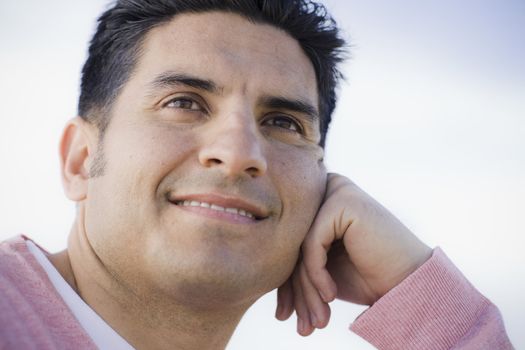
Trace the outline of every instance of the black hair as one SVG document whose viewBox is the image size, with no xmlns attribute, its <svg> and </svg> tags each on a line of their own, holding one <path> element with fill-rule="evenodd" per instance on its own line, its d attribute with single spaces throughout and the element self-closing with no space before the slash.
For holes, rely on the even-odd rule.
<svg viewBox="0 0 525 350">
<path fill-rule="evenodd" d="M 326 135 L 336 101 L 336 89 L 338 82 L 342 76 L 337 66 L 344 59 L 345 42 L 340 36 L 336 23 L 322 4 L 309 0 L 118 0 L 100 16 L 96 32 L 90 43 L 88 57 L 82 71 L 81 90 L 77 112 L 86 120 L 95 124 L 102 136 L 109 122 L 109 112 L 118 94 L 129 78 L 137 62 L 145 35 L 153 28 L 168 22 L 175 16 L 182 13 L 197 13 L 215 11 L 222 11 L 238 14 L 254 22 L 272 25 L 283 30 L 297 40 L 313 65 L 316 74 L 319 99 L 321 146 L 324 146 Z"/>
</svg>

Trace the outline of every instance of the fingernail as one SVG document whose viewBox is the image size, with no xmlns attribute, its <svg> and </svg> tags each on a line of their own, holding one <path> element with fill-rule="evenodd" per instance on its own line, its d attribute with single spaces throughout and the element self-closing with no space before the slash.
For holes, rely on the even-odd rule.
<svg viewBox="0 0 525 350">
<path fill-rule="evenodd" d="M 332 290 L 328 290 L 328 294 L 327 295 L 326 291 L 319 291 L 321 297 L 325 303 L 329 303 L 333 301 L 335 297 L 334 295 L 338 292 Z"/>
<path fill-rule="evenodd" d="M 317 327 L 318 320 L 317 316 L 313 313 L 311 313 L 310 316 L 310 320 L 311 324 L 315 327 Z"/>
<path fill-rule="evenodd" d="M 276 310 L 275 317 L 278 319 L 280 319 L 282 312 L 282 307 L 279 303 Z"/>
<path fill-rule="evenodd" d="M 297 318 L 299 319 L 296 321 L 298 321 L 297 328 L 298 333 L 302 334 L 304 330 L 304 322 L 301 318 Z"/>
</svg>

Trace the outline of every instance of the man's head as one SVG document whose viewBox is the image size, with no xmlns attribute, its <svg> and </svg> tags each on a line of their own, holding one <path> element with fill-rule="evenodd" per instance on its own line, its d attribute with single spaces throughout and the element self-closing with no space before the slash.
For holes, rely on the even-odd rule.
<svg viewBox="0 0 525 350">
<path fill-rule="evenodd" d="M 328 14 L 323 6 L 310 0 L 149 0 L 118 0 L 115 5 L 100 17 L 97 31 L 91 42 L 88 59 L 83 69 L 81 92 L 78 109 L 79 115 L 96 124 L 102 136 L 110 120 L 109 116 L 111 108 L 122 88 L 133 73 L 138 60 L 143 53 L 143 44 L 146 34 L 153 28 L 168 22 L 175 16 L 185 13 L 196 13 L 214 11 L 236 13 L 256 23 L 266 23 L 281 29 L 297 40 L 303 50 L 313 65 L 316 75 L 319 98 L 318 105 L 319 109 L 321 137 L 320 144 L 324 147 L 326 135 L 336 100 L 335 90 L 340 76 L 337 65 L 342 59 L 344 42 L 338 35 L 338 31 L 334 21 Z"/>
<path fill-rule="evenodd" d="M 336 75 L 334 46 L 325 60 L 330 62 L 330 79 L 317 71 L 307 48 L 285 29 L 232 11 L 216 10 L 186 11 L 148 25 L 149 31 L 130 34 L 132 29 L 148 23 L 149 15 L 159 19 L 164 8 L 137 1 L 122 1 L 102 17 L 101 29 L 96 36 L 114 36 L 128 34 L 136 41 L 111 41 L 118 48 L 101 45 L 96 51 L 120 51 L 116 58 L 94 60 L 94 49 L 84 71 L 83 101 L 92 101 L 80 107 L 94 122 L 76 119 L 66 128 L 61 147 L 66 194 L 79 203 L 77 233 L 83 244 L 72 257 L 72 265 L 83 263 L 88 270 L 103 269 L 128 292 L 146 298 L 168 296 L 185 304 L 205 307 L 235 303 L 245 306 L 264 293 L 282 284 L 292 271 L 302 242 L 322 200 L 327 179 L 323 158 L 320 106 L 319 79 L 329 79 L 326 101 L 332 101 Z M 304 16 L 317 23 L 310 30 L 318 29 L 322 18 L 311 14 L 319 10 L 301 2 L 253 2 L 254 14 L 258 5 L 269 14 L 279 12 L 284 21 L 301 22 L 299 8 L 306 5 Z M 321 30 L 319 36 L 298 32 L 297 36 L 308 36 L 321 46 L 335 44 L 322 41 L 328 35 Z M 89 171 L 101 158 L 101 146 L 103 150 L 104 171 L 98 176 L 90 176 Z M 217 1 L 216 6 L 248 7 L 247 1 Z M 121 9 L 124 4 L 133 9 L 133 16 Z M 183 1 L 188 4 L 209 3 L 202 1 Z M 96 122 L 97 118 L 108 118 L 108 123 Z M 319 68 L 328 65 L 318 57 Z M 97 84 L 87 82 L 92 75 Z M 103 123 L 104 142 L 100 144 Z M 340 43 L 333 32 L 330 37 Z"/>
</svg>

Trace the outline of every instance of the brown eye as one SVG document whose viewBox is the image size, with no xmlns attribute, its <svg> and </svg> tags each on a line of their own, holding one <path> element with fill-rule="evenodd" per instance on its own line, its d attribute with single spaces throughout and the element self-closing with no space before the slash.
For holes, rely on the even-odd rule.
<svg viewBox="0 0 525 350">
<path fill-rule="evenodd" d="M 293 132 L 302 133 L 302 129 L 298 122 L 296 122 L 293 118 L 285 116 L 277 116 L 267 119 L 264 123 L 267 125 L 283 129 L 287 131 Z"/>
<path fill-rule="evenodd" d="M 170 108 L 182 109 L 200 111 L 204 109 L 196 102 L 191 99 L 184 97 L 178 97 L 171 100 L 167 103 L 166 102 L 165 107 Z"/>
</svg>

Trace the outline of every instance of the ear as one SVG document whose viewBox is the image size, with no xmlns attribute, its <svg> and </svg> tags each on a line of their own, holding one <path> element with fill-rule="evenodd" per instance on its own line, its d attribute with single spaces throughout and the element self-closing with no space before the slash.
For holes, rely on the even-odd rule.
<svg viewBox="0 0 525 350">
<path fill-rule="evenodd" d="M 87 197 L 90 157 L 94 156 L 96 151 L 98 134 L 93 126 L 79 117 L 76 117 L 68 122 L 63 131 L 59 147 L 62 181 L 65 193 L 68 198 L 74 201 L 82 201 Z"/>
</svg>

